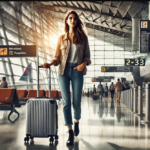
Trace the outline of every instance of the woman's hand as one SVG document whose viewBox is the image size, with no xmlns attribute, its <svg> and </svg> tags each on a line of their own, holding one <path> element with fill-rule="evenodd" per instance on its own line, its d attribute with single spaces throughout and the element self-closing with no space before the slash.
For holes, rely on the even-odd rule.
<svg viewBox="0 0 150 150">
<path fill-rule="evenodd" d="M 49 63 L 44 63 L 43 66 L 43 68 L 45 68 L 49 67 Z"/>
<path fill-rule="evenodd" d="M 83 70 L 85 66 L 83 64 L 79 65 L 73 69 L 77 69 L 78 71 L 82 71 Z"/>
<path fill-rule="evenodd" d="M 43 64 L 43 68 L 45 68 L 49 67 L 57 62 L 53 61 L 49 64 L 50 63 L 45 63 Z"/>
<path fill-rule="evenodd" d="M 86 65 L 87 63 L 87 61 L 84 61 L 83 63 L 74 68 L 75 69 L 79 70 L 77 71 L 82 71 Z"/>
</svg>

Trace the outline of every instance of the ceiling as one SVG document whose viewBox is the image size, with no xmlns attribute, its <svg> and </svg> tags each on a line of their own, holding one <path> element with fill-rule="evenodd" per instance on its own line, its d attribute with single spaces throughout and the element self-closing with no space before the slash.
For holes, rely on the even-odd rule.
<svg viewBox="0 0 150 150">
<path fill-rule="evenodd" d="M 65 16 L 68 11 L 75 10 L 79 15 L 85 23 L 86 27 L 95 29 L 113 34 L 124 37 L 131 37 L 132 29 L 132 19 L 133 17 L 137 17 L 142 9 L 146 8 L 148 5 L 148 1 L 27 1 L 30 3 L 33 2 L 35 7 L 38 9 L 47 10 L 48 10 L 55 20 L 62 22 Z"/>
</svg>

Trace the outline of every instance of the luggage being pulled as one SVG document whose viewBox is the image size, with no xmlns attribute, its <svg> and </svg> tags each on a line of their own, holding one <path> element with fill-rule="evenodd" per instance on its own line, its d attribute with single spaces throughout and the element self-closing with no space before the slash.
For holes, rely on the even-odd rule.
<svg viewBox="0 0 150 150">
<path fill-rule="evenodd" d="M 99 98 L 99 94 L 93 94 L 93 100 L 97 100 Z"/>
<path fill-rule="evenodd" d="M 38 97 L 36 98 L 32 98 L 27 101 L 26 106 L 26 136 L 24 139 L 25 143 L 27 141 L 28 143 L 29 139 L 33 139 L 35 137 L 50 137 L 50 140 L 49 138 L 50 143 L 54 141 L 54 136 L 56 141 L 57 139 L 58 141 L 58 117 L 57 110 L 58 108 L 56 100 L 52 98 L 40 98 Z M 49 91 L 49 97 L 50 97 L 51 93 L 51 84 L 50 82 Z M 38 74 L 39 72 L 39 68 L 42 68 L 42 66 L 39 66 L 38 69 Z M 38 81 L 38 92 L 39 90 L 39 80 Z M 51 71 L 48 72 L 51 73 Z M 51 80 L 51 79 L 52 78 L 48 79 Z M 39 75 L 38 78 L 39 79 Z M 49 69 L 50 71 L 50 68 Z"/>
</svg>

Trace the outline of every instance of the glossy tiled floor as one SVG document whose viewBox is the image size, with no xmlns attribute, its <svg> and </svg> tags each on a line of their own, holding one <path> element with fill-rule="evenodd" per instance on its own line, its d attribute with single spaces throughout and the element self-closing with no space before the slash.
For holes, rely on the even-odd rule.
<svg viewBox="0 0 150 150">
<path fill-rule="evenodd" d="M 121 103 L 117 104 L 115 100 L 112 102 L 110 98 L 106 99 L 93 101 L 91 97 L 82 97 L 82 118 L 80 121 L 80 132 L 79 137 L 75 138 L 75 142 L 74 146 L 66 147 L 66 142 L 68 138 L 67 128 L 64 126 L 63 109 L 61 102 L 59 105 L 58 113 L 59 119 L 58 121 L 59 125 L 59 141 L 54 143 L 53 145 L 49 145 L 49 138 L 34 138 L 34 142 L 30 142 L 27 144 L 24 143 L 25 132 L 26 114 L 26 107 L 22 106 L 21 108 L 17 109 L 20 113 L 20 117 L 15 124 L 10 123 L 7 119 L 8 112 L 0 111 L 0 150 L 60 150 L 118 150 L 141 150 L 150 149 L 150 127 L 147 125 L 141 125 L 140 120 L 145 118 L 139 118 L 134 116 L 132 112 L 127 109 L 125 105 Z"/>
</svg>

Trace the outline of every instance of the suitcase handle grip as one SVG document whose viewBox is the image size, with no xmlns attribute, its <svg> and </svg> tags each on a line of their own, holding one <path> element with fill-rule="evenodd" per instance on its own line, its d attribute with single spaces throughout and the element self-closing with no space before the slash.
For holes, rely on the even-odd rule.
<svg viewBox="0 0 150 150">
<path fill-rule="evenodd" d="M 45 68 L 49 68 L 49 98 L 51 98 L 51 70 L 50 66 Z M 38 75 L 37 80 L 38 78 L 38 82 L 37 87 L 38 85 L 37 90 L 37 97 L 39 97 L 39 68 L 44 68 L 43 65 L 39 66 L 38 64 Z"/>
<path fill-rule="evenodd" d="M 45 68 L 42 66 L 38 66 L 38 68 Z M 50 69 L 50 67 L 45 67 L 48 68 Z"/>
</svg>

